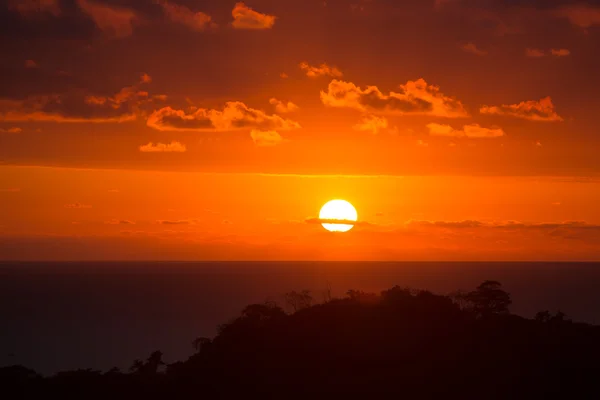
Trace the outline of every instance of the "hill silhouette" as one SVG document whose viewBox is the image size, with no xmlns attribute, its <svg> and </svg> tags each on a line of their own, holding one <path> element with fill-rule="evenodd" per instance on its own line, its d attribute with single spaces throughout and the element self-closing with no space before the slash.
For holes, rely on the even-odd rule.
<svg viewBox="0 0 600 400">
<path fill-rule="evenodd" d="M 309 291 L 291 292 L 284 296 L 289 313 L 273 302 L 247 305 L 238 317 L 220 326 L 216 338 L 196 338 L 191 344 L 195 352 L 188 360 L 171 363 L 165 362 L 160 351 L 153 352 L 147 359 L 134 361 L 129 371 L 112 370 L 105 372 L 90 370 L 65 371 L 46 378 L 22 366 L 0 368 L 0 383 L 3 393 L 10 399 L 50 397 L 60 399 L 183 399 L 188 398 L 227 399 L 232 398 L 283 399 L 413 398 L 420 399 L 515 399 L 596 398 L 600 391 L 600 327 L 571 321 L 562 313 L 539 312 L 533 320 L 509 314 L 510 296 L 497 281 L 485 281 L 473 291 L 439 295 L 426 291 L 395 287 L 377 294 L 350 289 L 344 298 L 337 299 L 327 295 L 323 303 L 315 304 Z"/>
</svg>

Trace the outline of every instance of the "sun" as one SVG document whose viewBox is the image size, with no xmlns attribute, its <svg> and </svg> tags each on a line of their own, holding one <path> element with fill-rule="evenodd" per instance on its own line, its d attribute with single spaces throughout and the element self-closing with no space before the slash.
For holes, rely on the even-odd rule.
<svg viewBox="0 0 600 400">
<path fill-rule="evenodd" d="M 356 222 L 358 217 L 357 212 L 353 205 L 347 201 L 337 199 L 335 200 L 331 200 L 322 207 L 319 214 L 319 219 L 324 220 L 340 220 L 340 222 L 345 222 L 349 221 Z M 334 223 L 322 223 L 322 226 L 327 230 L 333 232 L 346 232 L 350 230 L 354 227 L 354 224 Z"/>
</svg>

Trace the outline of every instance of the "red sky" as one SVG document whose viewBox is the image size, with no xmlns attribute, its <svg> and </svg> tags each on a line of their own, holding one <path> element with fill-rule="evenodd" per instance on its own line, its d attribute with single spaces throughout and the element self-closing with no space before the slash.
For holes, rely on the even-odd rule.
<svg viewBox="0 0 600 400">
<path fill-rule="evenodd" d="M 0 185 L 0 259 L 245 259 L 510 260 L 515 259 L 600 260 L 600 140 L 597 126 L 600 23 L 600 1 L 352 0 L 254 0 L 243 3 L 218 0 L 135 1 L 131 0 L 1 0 L 0 5 Z M 330 234 L 310 221 L 327 200 L 343 198 L 356 205 L 361 223 L 347 234 Z"/>
</svg>

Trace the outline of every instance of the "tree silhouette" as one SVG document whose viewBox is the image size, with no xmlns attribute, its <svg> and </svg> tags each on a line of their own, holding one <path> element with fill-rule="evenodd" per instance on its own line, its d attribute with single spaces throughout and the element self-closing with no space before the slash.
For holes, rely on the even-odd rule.
<svg viewBox="0 0 600 400">
<path fill-rule="evenodd" d="M 313 299 L 311 295 L 309 290 L 303 290 L 300 292 L 295 291 L 289 292 L 284 295 L 286 303 L 292 308 L 294 312 L 310 307 Z"/>
<path fill-rule="evenodd" d="M 196 351 L 198 353 L 204 348 L 205 348 L 212 343 L 211 339 L 203 337 L 196 337 L 192 342 L 192 346 Z"/>
<path fill-rule="evenodd" d="M 472 310 L 479 316 L 485 316 L 497 314 L 507 314 L 509 311 L 509 307 L 512 302 L 509 293 L 503 290 L 500 282 L 488 280 L 479 285 L 476 290 L 470 292 L 466 295 L 466 299 L 472 304 Z"/>
<path fill-rule="evenodd" d="M 377 295 L 359 290 L 348 290 L 346 298 L 310 306 L 305 292 L 293 292 L 290 298 L 301 312 L 289 315 L 274 303 L 250 304 L 244 308 L 239 316 L 223 326 L 214 339 L 198 337 L 192 343 L 197 353 L 184 360 L 165 365 L 161 351 L 154 351 L 145 361 L 135 360 L 128 375 L 114 369 L 104 374 L 88 369 L 67 371 L 45 378 L 23 367 L 0 367 L 0 392 L 21 399 L 58 398 L 62 399 L 111 400 L 128 399 L 161 400 L 173 398 L 280 398 L 293 399 L 337 397 L 346 399 L 384 397 L 488 399 L 492 400 L 517 399 L 597 398 L 600 351 L 600 327 L 568 321 L 563 312 L 540 311 L 533 320 L 514 315 L 498 318 L 479 318 L 475 317 L 509 313 L 510 297 L 496 281 L 485 281 L 473 291 L 459 295 L 466 307 L 460 307 L 454 297 L 438 295 L 426 290 L 416 291 L 396 286 Z"/>
</svg>

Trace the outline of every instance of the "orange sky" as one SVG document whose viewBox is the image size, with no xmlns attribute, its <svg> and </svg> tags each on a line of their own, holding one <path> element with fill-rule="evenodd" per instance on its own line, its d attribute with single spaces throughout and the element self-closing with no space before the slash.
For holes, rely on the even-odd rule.
<svg viewBox="0 0 600 400">
<path fill-rule="evenodd" d="M 211 0 L 136 1 L 132 0 L 21 1 L 1 0 L 0 9 L 0 157 L 0 259 L 155 259 L 208 260 L 245 259 L 510 260 L 517 259 L 600 260 L 600 139 L 597 134 L 600 1 L 404 0 L 255 0 L 244 3 Z M 356 205 L 361 223 L 347 234 L 331 234 L 311 222 L 325 201 L 341 197 Z"/>
</svg>

